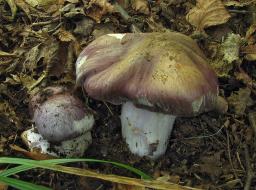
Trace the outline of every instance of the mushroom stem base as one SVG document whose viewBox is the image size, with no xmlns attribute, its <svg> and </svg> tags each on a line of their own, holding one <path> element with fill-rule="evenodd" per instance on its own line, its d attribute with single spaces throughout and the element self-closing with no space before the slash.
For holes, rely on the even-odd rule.
<svg viewBox="0 0 256 190">
<path fill-rule="evenodd" d="M 128 145 L 131 152 L 137 155 L 150 157 L 152 159 L 156 159 L 165 153 L 169 140 L 169 139 L 173 126 L 176 116 L 155 112 L 152 112 L 147 110 L 135 107 L 132 102 L 126 102 L 122 107 L 121 119 L 122 127 L 122 133 L 123 137 Z"/>
<path fill-rule="evenodd" d="M 80 136 L 66 141 L 62 141 L 59 145 L 51 145 L 47 140 L 43 138 L 41 134 L 35 132 L 34 128 L 27 130 L 22 133 L 21 137 L 23 141 L 32 152 L 36 150 L 40 150 L 40 153 L 44 154 L 48 154 L 53 156 L 78 157 L 84 156 L 83 155 L 85 151 L 92 142 L 91 132 L 89 131 L 85 133 Z"/>
</svg>

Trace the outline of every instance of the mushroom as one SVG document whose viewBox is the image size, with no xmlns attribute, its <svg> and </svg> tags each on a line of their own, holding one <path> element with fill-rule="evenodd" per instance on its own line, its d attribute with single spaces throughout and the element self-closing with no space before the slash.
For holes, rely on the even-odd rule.
<svg viewBox="0 0 256 190">
<path fill-rule="evenodd" d="M 218 103 L 224 100 L 218 96 L 218 87 L 217 78 L 214 72 L 209 66 L 206 58 L 195 42 L 189 36 L 174 32 L 168 33 L 139 33 L 111 34 L 105 35 L 95 40 L 91 43 L 82 51 L 77 60 L 76 65 L 77 85 L 82 87 L 90 96 L 98 100 L 107 101 L 113 104 L 123 104 L 121 113 L 122 135 L 129 147 L 131 152 L 140 156 L 145 156 L 156 159 L 165 153 L 176 116 L 192 117 L 214 109 L 223 110 L 224 104 Z"/>
<path fill-rule="evenodd" d="M 58 155 L 65 155 L 71 157 L 78 156 L 82 156 L 87 147 L 91 144 L 92 139 L 91 134 L 91 130 L 94 123 L 94 117 L 88 109 L 84 107 L 83 103 L 76 97 L 69 92 L 65 88 L 61 87 L 48 87 L 41 91 L 31 98 L 30 107 L 30 111 L 37 130 L 39 134 L 36 133 L 34 129 L 32 129 L 23 134 L 30 143 L 26 143 L 32 146 L 36 144 L 41 146 L 35 146 L 40 148 L 43 153 L 48 153 L 49 144 L 52 144 L 54 148 Z"/>
</svg>

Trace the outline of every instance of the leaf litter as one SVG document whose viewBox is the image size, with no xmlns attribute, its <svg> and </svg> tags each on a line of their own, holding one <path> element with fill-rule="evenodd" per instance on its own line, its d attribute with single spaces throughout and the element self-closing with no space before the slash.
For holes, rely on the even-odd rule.
<svg viewBox="0 0 256 190">
<path fill-rule="evenodd" d="M 96 114 L 96 125 L 93 130 L 93 143 L 87 151 L 85 157 L 117 161 L 129 164 L 141 169 L 158 179 L 190 187 L 205 189 L 249 189 L 256 186 L 256 180 L 251 173 L 256 170 L 256 119 L 255 115 L 256 111 L 255 101 L 256 97 L 255 32 L 255 22 L 252 9 L 255 5 L 255 1 L 246 0 L 242 1 L 199 0 L 195 1 L 175 0 L 152 1 L 138 0 L 99 1 L 95 0 L 50 0 L 46 1 L 32 0 L 0 0 L 0 125 L 1 129 L 0 140 L 0 155 L 21 156 L 42 159 L 46 156 L 39 153 L 28 150 L 21 138 L 21 133 L 33 125 L 29 116 L 28 103 L 30 95 L 47 86 L 56 85 L 74 85 L 75 79 L 74 63 L 81 50 L 96 37 L 108 33 L 131 32 L 131 26 L 136 26 L 141 32 L 164 31 L 177 31 L 194 37 L 208 58 L 210 63 L 218 75 L 221 95 L 228 100 L 229 108 L 226 114 L 206 113 L 195 118 L 178 118 L 166 154 L 156 162 L 130 154 L 126 144 L 122 141 L 119 116 L 121 107 L 106 104 L 89 98 L 83 98 L 84 102 L 93 109 Z M 42 170 L 33 170 L 17 176 L 22 179 L 50 186 L 55 189 L 78 189 L 86 186 L 104 189 L 125 189 L 138 190 L 137 186 L 125 186 L 97 180 L 91 180 L 59 173 Z M 115 174 L 134 177 L 131 173 L 106 165 L 91 164 L 85 165 L 76 164 L 78 166 L 95 170 L 108 174 Z M 116 9 L 116 2 L 120 5 L 122 9 Z M 193 35 L 198 32 L 203 35 Z M 83 93 L 79 91 L 81 99 Z"/>
</svg>

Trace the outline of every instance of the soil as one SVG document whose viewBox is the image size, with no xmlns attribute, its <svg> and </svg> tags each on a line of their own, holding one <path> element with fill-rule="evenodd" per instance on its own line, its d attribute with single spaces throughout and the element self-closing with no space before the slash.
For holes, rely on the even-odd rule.
<svg viewBox="0 0 256 190">
<path fill-rule="evenodd" d="M 14 1 L 18 9 L 12 19 L 12 11 L 6 0 L 0 2 L 0 156 L 28 157 L 13 149 L 10 145 L 17 145 L 22 148 L 29 150 L 22 141 L 20 135 L 23 131 L 31 127 L 33 123 L 29 113 L 29 99 L 31 92 L 29 88 L 33 84 L 36 91 L 46 86 L 57 85 L 73 86 L 75 82 L 74 65 L 77 56 L 82 49 L 94 39 L 103 34 L 109 33 L 130 32 L 134 31 L 134 27 L 143 32 L 164 31 L 168 30 L 175 31 L 192 36 L 209 59 L 219 78 L 220 95 L 224 97 L 229 103 L 229 110 L 223 114 L 213 112 L 205 113 L 193 118 L 177 118 L 165 155 L 155 161 L 131 154 L 121 135 L 120 111 L 121 107 L 102 102 L 83 96 L 82 90 L 78 89 L 79 97 L 94 111 L 96 122 L 92 131 L 93 142 L 84 155 L 85 157 L 115 161 L 131 165 L 156 178 L 163 176 L 169 176 L 172 183 L 205 189 L 256 189 L 256 178 L 249 171 L 256 171 L 256 101 L 255 28 L 255 18 L 256 5 L 247 1 L 235 1 L 236 4 L 225 6 L 232 17 L 226 22 L 206 28 L 199 32 L 186 20 L 186 16 L 190 9 L 197 4 L 194 0 L 164 0 L 162 1 L 148 1 L 149 12 L 137 9 L 130 5 L 126 7 L 125 1 L 118 1 L 132 18 L 127 20 L 117 12 L 110 9 L 109 5 L 93 4 L 86 1 L 66 1 L 61 4 L 62 11 L 55 5 L 51 5 L 46 9 L 38 7 L 32 7 L 24 1 Z M 38 184 L 49 186 L 54 189 L 113 189 L 112 183 L 82 177 L 78 177 L 40 169 L 36 169 L 16 175 L 14 177 Z M 239 34 L 241 38 L 241 42 L 238 48 L 239 52 L 238 58 L 231 62 L 228 68 L 222 66 L 221 73 L 216 61 L 224 58 L 220 53 L 223 43 L 230 33 Z M 125 170 L 106 164 L 88 164 L 79 163 L 69 165 L 92 169 L 102 173 L 133 177 L 137 176 Z M 2 56 L 1 51 L 16 55 Z M 36 83 L 44 73 L 45 77 L 40 82 Z M 250 44 L 255 47 L 248 50 Z M 84 10 L 84 15 L 78 12 Z M 6 166 L 1 166 L 2 170 Z M 222 1 L 226 3 L 231 1 Z"/>
</svg>

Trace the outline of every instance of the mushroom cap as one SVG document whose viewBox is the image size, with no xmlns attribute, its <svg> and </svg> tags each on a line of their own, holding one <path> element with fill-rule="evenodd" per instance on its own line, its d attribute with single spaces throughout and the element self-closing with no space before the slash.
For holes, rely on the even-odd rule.
<svg viewBox="0 0 256 190">
<path fill-rule="evenodd" d="M 71 94 L 65 91 L 63 91 L 59 88 L 50 87 L 45 89 L 34 96 L 31 100 L 31 111 L 35 125 L 39 133 L 47 140 L 51 142 L 57 142 L 66 141 L 79 136 L 91 130 L 94 123 L 94 119 L 93 116 L 88 109 L 85 108 L 83 104 L 78 98 Z"/>
<path fill-rule="evenodd" d="M 207 63 L 207 59 L 194 41 L 189 36 L 174 32 L 167 33 L 141 33 L 109 34 L 105 35 L 95 40 L 84 49 L 79 56 L 76 63 L 77 85 L 82 85 L 88 95 L 96 99 L 110 102 L 114 104 L 120 104 L 125 101 L 132 101 L 136 106 L 159 112 L 167 113 L 179 116 L 194 116 L 206 111 L 209 111 L 215 108 L 218 91 L 217 76 Z"/>
</svg>

